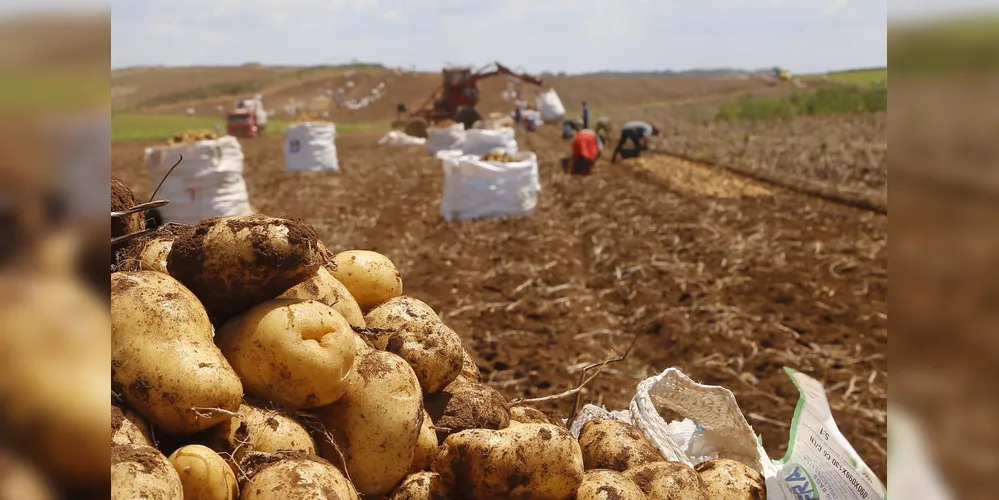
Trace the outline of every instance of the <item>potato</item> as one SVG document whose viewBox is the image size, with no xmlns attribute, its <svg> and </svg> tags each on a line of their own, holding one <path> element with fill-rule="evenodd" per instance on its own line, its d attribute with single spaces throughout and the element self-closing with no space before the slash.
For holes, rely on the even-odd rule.
<svg viewBox="0 0 999 500">
<path fill-rule="evenodd" d="M 375 496 L 387 494 L 404 478 L 413 460 L 423 420 L 422 394 L 417 377 L 410 366 L 402 359 L 393 354 L 364 347 L 359 353 L 347 392 L 336 402 L 319 410 L 318 415 L 346 459 L 345 468 L 353 483 L 361 494 Z M 330 444 L 321 442 L 320 455 L 335 463 L 339 462 L 339 453 Z"/>
<path fill-rule="evenodd" d="M 204 219 L 192 230 L 180 234 L 174 242 L 167 260 L 167 270 L 196 295 L 217 325 L 258 304 L 276 298 L 290 288 L 315 275 L 323 259 L 317 247 L 318 237 L 312 227 L 300 221 L 254 215 L 242 217 L 225 217 Z"/>
<path fill-rule="evenodd" d="M 661 453 L 649 443 L 639 430 L 630 424 L 612 419 L 595 419 L 586 423 L 580 432 L 579 442 L 583 451 L 584 463 L 587 470 L 596 469 L 607 469 L 622 472 L 637 466 L 665 460 Z"/>
<path fill-rule="evenodd" d="M 329 306 L 315 301 L 301 301 L 289 299 L 276 299 L 259 305 L 227 322 L 217 331 L 216 342 L 243 382 L 247 393 L 261 399 L 278 403 L 289 409 L 312 408 L 328 405 L 340 398 L 347 389 L 348 377 L 354 362 L 353 331 L 344 318 Z"/>
<path fill-rule="evenodd" d="M 212 326 L 204 309 L 192 293 L 171 276 L 157 272 L 141 271 L 114 273 L 111 277 L 111 304 L 113 353 L 111 368 L 112 385 L 121 393 L 125 401 L 151 423 L 171 434 L 180 435 L 198 432 L 229 419 L 225 412 L 237 411 L 243 396 L 243 388 L 238 377 L 213 341 Z M 207 410 L 221 408 L 222 412 Z"/>
<path fill-rule="evenodd" d="M 179 475 L 168 459 L 156 448 L 146 446 L 125 444 L 127 445 L 112 445 L 111 450 L 111 500 L 133 500 L 137 499 L 184 500 L 184 490 Z"/>
<path fill-rule="evenodd" d="M 10 446 L 35 462 L 45 473 L 77 486 L 108 486 L 109 448 L 111 433 L 108 423 L 111 418 L 108 397 L 108 367 L 111 361 L 111 320 L 107 303 L 78 281 L 63 275 L 41 275 L 6 273 L 0 276 L 0 297 L 4 298 L 0 312 L 0 433 L 3 446 Z"/>
<path fill-rule="evenodd" d="M 456 381 L 449 385 L 441 392 L 427 396 L 425 402 L 428 412 L 438 428 L 448 429 L 439 433 L 446 435 L 470 429 L 502 429 L 509 426 L 510 417 L 505 398 L 496 390 L 482 383 L 463 381 Z"/>
<path fill-rule="evenodd" d="M 455 497 L 449 491 L 439 474 L 432 472 L 420 472 L 408 476 L 392 493 L 389 497 L 389 500 L 449 500 Z"/>
<path fill-rule="evenodd" d="M 408 322 L 419 320 L 440 320 L 433 308 L 418 299 L 406 296 L 402 296 L 391 299 L 366 313 L 365 320 L 368 328 L 390 331 L 395 331 Z M 377 348 L 384 350 L 388 339 L 374 343 Z"/>
<path fill-rule="evenodd" d="M 766 500 L 767 494 L 765 480 L 761 473 L 755 469 L 743 463 L 732 459 L 719 458 L 706 461 L 697 465 L 695 469 L 706 489 L 708 498 L 715 500 Z"/>
<path fill-rule="evenodd" d="M 357 491 L 338 469 L 322 458 L 297 452 L 281 452 L 273 454 L 255 452 L 247 455 L 239 466 L 247 476 L 241 485 L 242 493 L 239 500 L 358 500 Z"/>
<path fill-rule="evenodd" d="M 131 189 L 119 179 L 111 176 L 110 207 L 112 212 L 123 211 L 133 208 L 139 203 Z M 111 238 L 129 234 L 140 232 L 146 229 L 144 214 L 140 212 L 121 217 L 111 217 Z M 136 243 L 135 239 L 111 246 L 111 261 L 112 269 L 117 269 L 121 259 L 132 252 Z"/>
<path fill-rule="evenodd" d="M 139 427 L 126 417 L 120 408 L 112 406 L 111 411 L 111 425 L 112 435 L 111 440 L 112 444 L 132 444 L 150 446 L 154 446 L 148 437 Z"/>
<path fill-rule="evenodd" d="M 462 354 L 463 350 L 460 337 L 452 330 L 439 321 L 411 321 L 404 325 L 389 337 L 385 350 L 399 356 L 407 361 L 416 373 L 424 393 L 436 393 L 449 384 L 459 375 L 462 367 Z"/>
<path fill-rule="evenodd" d="M 533 407 L 520 405 L 516 405 L 509 407 L 510 421 L 521 423 L 542 423 L 565 427 L 564 423 L 557 417 L 548 415 L 544 412 Z"/>
<path fill-rule="evenodd" d="M 715 497 L 708 496 L 703 484 L 695 471 L 685 464 L 677 462 L 661 461 L 637 466 L 624 472 L 625 476 L 631 480 L 646 494 L 649 499 L 676 500 L 714 500 Z"/>
<path fill-rule="evenodd" d="M 0 499 L 21 500 L 52 500 L 56 499 L 55 493 L 45 481 L 43 476 L 36 471 L 29 463 L 14 455 L 4 450 L 0 450 Z"/>
<path fill-rule="evenodd" d="M 646 496 L 636 484 L 618 471 L 599 469 L 585 472 L 582 483 L 577 491 L 576 500 L 646 500 Z"/>
<path fill-rule="evenodd" d="M 279 298 L 310 300 L 318 301 L 331 307 L 342 315 L 351 326 L 362 328 L 366 326 L 363 314 L 355 299 L 351 296 L 347 288 L 334 277 L 325 266 L 320 266 L 315 275 L 302 282 L 283 293 Z"/>
<path fill-rule="evenodd" d="M 307 430 L 299 422 L 284 414 L 274 410 L 267 410 L 244 403 L 240 405 L 237 415 L 227 421 L 213 427 L 204 433 L 202 442 L 225 458 L 234 469 L 249 452 L 274 453 L 280 451 L 296 451 L 314 455 L 316 451 L 315 443 Z"/>
<path fill-rule="evenodd" d="M 165 234 L 146 239 L 141 243 L 141 247 L 138 251 L 136 257 L 138 261 L 138 270 L 154 271 L 169 274 L 167 268 L 167 260 L 176 236 Z"/>
<path fill-rule="evenodd" d="M 431 417 L 424 410 L 424 416 L 413 457 L 408 473 L 413 474 L 427 470 L 435 459 L 439 444 L 435 428 Z"/>
<path fill-rule="evenodd" d="M 177 472 L 183 485 L 184 500 L 232 500 L 238 498 L 239 492 L 236 477 L 233 471 L 223 458 L 212 450 L 202 445 L 188 445 L 177 449 L 170 455 L 169 460 Z"/>
<path fill-rule="evenodd" d="M 465 498 L 480 500 L 518 498 L 529 498 L 533 500 L 567 500 L 573 498 L 583 479 L 583 461 L 578 443 L 566 429 L 546 424 L 514 424 L 505 430 L 472 429 L 450 435 L 444 442 L 431 470 L 440 474 L 448 488 Z"/>
<path fill-rule="evenodd" d="M 346 286 L 350 293 L 357 301 L 362 310 L 367 311 L 393 298 L 399 297 L 402 293 L 403 285 L 400 275 L 394 264 L 387 257 L 376 252 L 361 250 L 353 250 L 340 253 L 333 257 L 333 264 L 330 269 L 334 277 Z"/>
<path fill-rule="evenodd" d="M 463 377 L 469 381 L 481 382 L 481 374 L 477 365 L 467 350 L 463 349 L 462 356 L 462 368 L 459 376 Z"/>
</svg>

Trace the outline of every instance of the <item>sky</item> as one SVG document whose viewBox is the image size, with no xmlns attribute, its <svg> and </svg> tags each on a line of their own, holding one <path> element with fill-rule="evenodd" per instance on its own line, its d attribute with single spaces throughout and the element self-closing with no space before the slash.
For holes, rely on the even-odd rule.
<svg viewBox="0 0 999 500">
<path fill-rule="evenodd" d="M 998 5 L 999 0 L 826 0 L 112 0 L 112 68 L 142 65 L 230 65 L 251 62 L 288 65 L 342 64 L 354 60 L 435 71 L 445 64 L 483 65 L 494 60 L 529 72 L 578 72 L 719 68 L 756 69 L 782 65 L 797 73 L 887 65 L 887 21 L 891 19 L 931 15 Z M 32 6 L 107 7 L 108 0 L 3 0 L 0 12 Z"/>
</svg>

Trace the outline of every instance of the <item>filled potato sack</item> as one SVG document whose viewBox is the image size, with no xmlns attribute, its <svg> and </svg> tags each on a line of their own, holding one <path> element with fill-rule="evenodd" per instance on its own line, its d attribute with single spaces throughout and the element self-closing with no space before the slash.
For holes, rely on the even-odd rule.
<svg viewBox="0 0 999 500">
<path fill-rule="evenodd" d="M 307 430 L 299 422 L 285 414 L 274 410 L 267 410 L 244 403 L 240 405 L 237 414 L 228 420 L 209 429 L 201 437 L 203 443 L 226 458 L 230 465 L 235 468 L 247 453 L 254 452 L 274 453 L 280 451 L 296 451 L 311 455 L 317 454 L 315 443 Z"/>
<path fill-rule="evenodd" d="M 108 367 L 111 362 L 111 320 L 106 302 L 77 279 L 60 275 L 47 276 L 7 273 L 0 277 L 0 294 L 4 299 L 0 312 L 0 354 L 4 355 L 0 367 L 0 431 L 4 444 L 36 463 L 43 473 L 59 478 L 62 482 L 83 487 L 106 487 L 108 483 L 108 449 L 111 431 L 108 425 L 111 415 L 108 398 Z"/>
<path fill-rule="evenodd" d="M 462 498 L 484 500 L 516 498 L 538 500 L 568 500 L 574 497 L 582 481 L 584 473 L 581 453 L 578 443 L 566 429 L 546 424 L 514 424 L 510 428 L 499 430 L 473 429 L 451 435 L 444 442 L 431 469 L 440 475 L 449 490 Z"/>
<path fill-rule="evenodd" d="M 612 419 L 594 419 L 585 424 L 579 434 L 579 442 L 583 451 L 584 463 L 587 470 L 596 469 L 607 469 L 622 472 L 637 466 L 666 460 L 661 453 L 650 444 L 638 429 L 627 423 Z"/>
<path fill-rule="evenodd" d="M 336 279 L 343 283 L 360 306 L 362 310 L 368 311 L 402 294 L 403 286 L 400 274 L 394 264 L 385 256 L 376 252 L 361 250 L 352 250 L 337 254 L 332 260 L 331 272 Z"/>
<path fill-rule="evenodd" d="M 135 423 L 132 419 L 127 418 L 121 408 L 112 405 L 111 412 L 111 426 L 112 434 L 111 441 L 112 445 L 117 444 L 133 444 L 137 445 L 154 446 L 147 433 Z"/>
<path fill-rule="evenodd" d="M 397 355 L 407 361 L 416 373 L 425 394 L 436 393 L 455 380 L 462 370 L 462 354 L 464 350 L 459 336 L 451 329 L 439 321 L 412 321 L 405 324 L 389 337 L 384 350 Z"/>
<path fill-rule="evenodd" d="M 713 500 L 766 500 L 767 494 L 765 480 L 760 472 L 744 463 L 732 459 L 718 458 L 699 463 L 695 468 L 707 492 L 707 497 Z"/>
<path fill-rule="evenodd" d="M 424 410 L 424 418 L 420 430 L 415 451 L 408 473 L 415 474 L 428 469 L 435 459 L 439 444 L 436 431 L 432 420 L 428 413 Z"/>
<path fill-rule="evenodd" d="M 257 215 L 202 219 L 192 230 L 179 235 L 172 245 L 167 262 L 168 271 L 194 293 L 202 303 L 215 324 L 221 324 L 233 316 L 261 303 L 275 298 L 289 289 L 314 275 L 323 261 L 315 230 L 305 222 Z"/>
<path fill-rule="evenodd" d="M 677 500 L 713 500 L 716 498 L 709 496 L 702 482 L 695 471 L 687 465 L 679 462 L 662 461 L 649 463 L 632 468 L 624 472 L 625 476 L 636 484 L 646 495 L 650 499 Z"/>
<path fill-rule="evenodd" d="M 357 491 L 338 469 L 327 461 L 319 457 L 298 452 L 280 452 L 272 454 L 255 452 L 247 455 L 239 465 L 245 475 L 240 484 L 241 493 L 240 500 L 321 500 L 325 499 L 358 500 Z"/>
<path fill-rule="evenodd" d="M 439 474 L 432 472 L 419 472 L 409 476 L 388 496 L 389 500 L 450 500 L 454 498 Z"/>
<path fill-rule="evenodd" d="M 401 296 L 389 300 L 368 312 L 365 317 L 366 326 L 371 329 L 383 330 L 393 332 L 409 322 L 421 320 L 428 321 L 441 321 L 431 306 L 417 299 L 406 296 Z M 377 348 L 384 350 L 389 339 L 385 338 L 375 344 Z"/>
<path fill-rule="evenodd" d="M 510 425 L 510 416 L 506 400 L 498 391 L 487 385 L 477 382 L 457 381 L 452 383 L 440 392 L 426 396 L 425 405 L 437 428 L 440 437 L 470 429 L 503 429 Z"/>
<path fill-rule="evenodd" d="M 148 446 L 125 444 L 127 445 L 112 445 L 111 450 L 111 500 L 155 499 L 160 500 L 184 500 L 184 489 L 177 471 L 168 459 L 158 449 Z"/>
<path fill-rule="evenodd" d="M 247 394 L 268 401 L 276 402 L 290 409 L 313 408 L 327 405 L 339 399 L 347 389 L 349 376 L 354 363 L 354 332 L 342 315 L 321 302 L 278 299 L 260 304 L 224 324 L 217 332 L 216 342 L 224 355 L 243 382 Z"/>
<path fill-rule="evenodd" d="M 618 471 L 599 469 L 587 471 L 584 475 L 583 480 L 576 494 L 576 500 L 646 500 L 646 496 L 636 484 Z"/>
<path fill-rule="evenodd" d="M 288 299 L 315 300 L 331 307 L 342 315 L 351 326 L 362 328 L 366 326 L 363 314 L 357 302 L 351 295 L 345 286 L 333 277 L 326 266 L 320 266 L 315 275 L 309 278 L 288 290 L 278 297 Z"/>
<path fill-rule="evenodd" d="M 320 455 L 335 463 L 340 462 L 340 451 L 345 459 L 344 467 L 360 494 L 375 496 L 387 494 L 405 477 L 412 463 L 423 421 L 422 391 L 417 378 L 411 367 L 402 359 L 391 353 L 368 348 L 361 344 L 347 392 L 333 404 L 319 409 L 317 413 L 337 446 L 320 441 Z"/>
<path fill-rule="evenodd" d="M 175 435 L 196 433 L 229 419 L 226 412 L 235 412 L 244 398 L 241 381 L 213 341 L 212 326 L 205 310 L 191 291 L 169 275 L 148 271 L 114 273 L 111 277 L 112 358 L 111 369 L 112 385 L 129 405 L 155 426 Z"/>
<path fill-rule="evenodd" d="M 174 451 L 168 458 L 178 474 L 183 487 L 183 500 L 233 500 L 239 497 L 238 483 L 233 470 L 225 460 L 211 449 L 201 445 L 186 445 Z"/>
</svg>

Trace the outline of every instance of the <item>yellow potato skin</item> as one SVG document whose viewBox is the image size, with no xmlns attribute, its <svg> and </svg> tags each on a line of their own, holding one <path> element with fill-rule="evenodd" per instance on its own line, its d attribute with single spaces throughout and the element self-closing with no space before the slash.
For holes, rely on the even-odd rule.
<svg viewBox="0 0 999 500">
<path fill-rule="evenodd" d="M 766 488 L 765 479 L 759 471 L 739 461 L 723 458 L 717 458 L 698 464 L 695 468 L 706 489 L 708 498 L 715 500 L 766 500 Z"/>
<path fill-rule="evenodd" d="M 316 455 L 315 442 L 307 430 L 298 421 L 278 411 L 264 409 L 244 403 L 240 407 L 236 415 L 229 420 L 207 430 L 203 443 L 224 456 L 231 467 L 236 467 L 246 454 L 253 452 L 275 453 L 282 450 L 295 451 L 311 455 Z"/>
<path fill-rule="evenodd" d="M 579 442 L 583 452 L 584 464 L 587 470 L 596 469 L 607 469 L 621 472 L 642 465 L 666 460 L 661 453 L 652 446 L 637 428 L 627 423 L 612 419 L 595 419 L 586 423 L 580 432 Z"/>
<path fill-rule="evenodd" d="M 354 485 L 361 494 L 375 496 L 387 494 L 405 477 L 413 460 L 423 420 L 422 392 L 417 378 L 411 367 L 402 359 L 392 353 L 361 347 L 348 391 L 335 403 L 319 410 L 318 414 L 346 459 L 345 467 Z M 339 453 L 329 444 L 320 442 L 320 455 L 335 463 L 339 462 Z"/>
<path fill-rule="evenodd" d="M 576 500 L 646 500 L 646 496 L 636 484 L 621 473 L 616 471 L 598 469 L 585 472 L 582 484 L 577 491 Z"/>
<path fill-rule="evenodd" d="M 703 484 L 695 471 L 687 465 L 679 462 L 660 461 L 641 465 L 630 469 L 624 472 L 625 477 L 631 480 L 651 499 L 676 500 L 714 500 L 715 497 L 708 496 Z"/>
<path fill-rule="evenodd" d="M 177 449 L 168 457 L 178 474 L 183 485 L 184 500 L 235 500 L 239 494 L 237 480 L 233 471 L 223 458 L 209 448 L 201 445 L 188 445 Z"/>
<path fill-rule="evenodd" d="M 363 313 L 357 302 L 344 285 L 337 280 L 329 271 L 327 267 L 321 266 L 313 276 L 283 293 L 279 298 L 309 300 L 314 300 L 325 304 L 331 307 L 342 315 L 350 325 L 361 328 L 366 326 Z"/>
<path fill-rule="evenodd" d="M 412 462 L 408 472 L 412 475 L 428 469 L 435 459 L 439 444 L 436 432 L 431 418 L 424 409 L 424 416 Z"/>
<path fill-rule="evenodd" d="M 204 430 L 229 418 L 224 412 L 196 409 L 219 409 L 231 412 L 237 410 L 243 396 L 243 388 L 239 378 L 213 341 L 212 326 L 203 307 L 189 290 L 169 275 L 150 271 L 113 273 L 111 277 L 112 357 L 112 386 L 119 388 L 125 401 L 152 424 L 174 435 L 190 434 Z"/>
<path fill-rule="evenodd" d="M 357 491 L 338 469 L 322 458 L 298 453 L 281 452 L 276 454 L 251 453 L 241 462 L 240 467 L 249 477 L 241 486 L 242 493 L 239 500 L 322 500 L 328 499 L 351 500 L 358 500 Z"/>
<path fill-rule="evenodd" d="M 432 472 L 419 472 L 408 476 L 392 493 L 388 498 L 390 500 L 450 500 L 455 498 L 447 488 L 439 474 Z"/>
<path fill-rule="evenodd" d="M 183 485 L 177 472 L 169 460 L 160 451 L 153 447 L 129 444 L 111 446 L 111 500 L 133 500 L 143 498 L 162 500 L 184 500 L 184 492 Z"/>
<path fill-rule="evenodd" d="M 405 359 L 415 371 L 424 393 L 430 394 L 438 392 L 453 381 L 461 373 L 463 349 L 459 335 L 439 321 L 413 321 L 405 324 L 389 337 L 385 349 Z"/>
<path fill-rule="evenodd" d="M 248 394 L 263 400 L 278 403 L 290 409 L 314 408 L 330 404 L 340 398 L 347 389 L 349 376 L 354 362 L 353 330 L 343 317 L 330 307 L 319 302 L 279 299 L 263 303 L 232 319 L 219 329 L 216 340 L 222 352 L 242 379 Z"/>
<path fill-rule="evenodd" d="M 428 321 L 441 321 L 431 306 L 415 298 L 406 296 L 400 296 L 389 300 L 366 313 L 365 320 L 368 328 L 390 331 L 395 331 L 409 322 L 421 320 Z M 384 350 L 389 338 L 385 337 L 375 341 L 375 347 Z"/>
<path fill-rule="evenodd" d="M 578 443 L 566 429 L 548 424 L 527 424 L 513 423 L 507 429 L 497 430 L 471 429 L 447 436 L 431 469 L 439 474 L 452 491 L 461 492 L 463 497 L 481 500 L 520 499 L 545 500 L 568 500 L 574 497 L 584 476 L 582 456 Z"/>
<path fill-rule="evenodd" d="M 343 283 L 357 301 L 362 310 L 367 311 L 393 298 L 398 297 L 402 294 L 403 286 L 400 274 L 394 264 L 385 256 L 376 252 L 361 250 L 351 250 L 333 256 L 333 265 L 331 269 L 333 276 Z"/>
<path fill-rule="evenodd" d="M 153 238 L 145 242 L 138 254 L 139 266 L 140 270 L 162 272 L 160 273 L 169 274 L 167 268 L 167 259 L 171 249 L 174 239 L 172 236 L 162 236 Z"/>
</svg>

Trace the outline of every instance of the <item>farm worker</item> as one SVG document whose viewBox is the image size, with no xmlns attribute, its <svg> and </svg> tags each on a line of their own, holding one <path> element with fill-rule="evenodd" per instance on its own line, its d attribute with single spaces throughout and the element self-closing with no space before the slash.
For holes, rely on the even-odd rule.
<svg viewBox="0 0 999 500">
<path fill-rule="evenodd" d="M 636 157 L 643 150 L 648 150 L 648 138 L 651 136 L 657 136 L 660 132 L 658 128 L 644 121 L 631 121 L 623 124 L 618 144 L 612 156 L 612 163 L 616 161 L 618 154 L 620 154 L 624 145 L 627 141 L 631 141 L 636 147 Z"/>
<path fill-rule="evenodd" d="M 593 130 L 588 129 L 584 129 L 577 132 L 572 144 L 572 155 L 569 170 L 572 175 L 588 175 L 594 165 L 601 155 L 603 147 L 603 143 Z"/>
<path fill-rule="evenodd" d="M 590 109 L 586 101 L 582 101 L 582 126 L 585 130 L 589 128 L 589 117 Z"/>
</svg>

